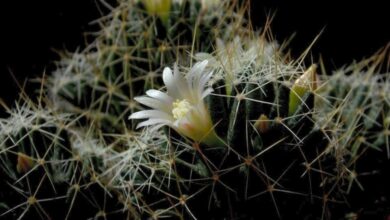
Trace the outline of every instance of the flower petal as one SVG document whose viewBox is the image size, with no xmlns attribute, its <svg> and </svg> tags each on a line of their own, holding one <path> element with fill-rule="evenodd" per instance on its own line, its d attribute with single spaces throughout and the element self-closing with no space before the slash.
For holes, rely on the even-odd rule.
<svg viewBox="0 0 390 220">
<path fill-rule="evenodd" d="M 204 78 L 206 74 L 205 73 L 205 69 L 209 61 L 205 60 L 201 62 L 194 65 L 194 66 L 190 71 L 188 75 L 188 83 L 194 97 L 194 99 L 195 99 L 199 100 L 201 97 L 202 91 L 206 82 L 202 82 L 200 81 L 205 81 L 201 79 Z"/>
<path fill-rule="evenodd" d="M 155 118 L 151 119 L 150 119 L 142 122 L 137 125 L 136 129 L 138 129 L 138 128 L 152 125 L 156 125 L 157 126 L 162 125 L 166 125 L 171 124 L 171 121 L 163 119 Z"/>
<path fill-rule="evenodd" d="M 170 103 L 170 104 L 174 101 L 172 97 L 171 97 L 165 93 L 162 92 L 158 90 L 153 89 L 149 89 L 151 90 L 146 91 L 146 94 L 150 97 L 161 100 L 162 101 L 168 103 L 166 104 Z"/>
<path fill-rule="evenodd" d="M 204 98 L 203 96 L 204 92 L 202 92 L 206 86 L 206 85 L 209 81 L 211 77 L 213 74 L 213 72 L 211 72 L 207 74 L 204 74 L 201 78 L 199 82 L 198 89 L 198 90 L 201 94 L 201 98 L 203 99 Z"/>
<path fill-rule="evenodd" d="M 192 78 L 193 80 L 197 78 L 199 79 L 201 76 L 201 74 L 204 70 L 208 63 L 208 60 L 204 60 L 204 61 L 196 63 L 191 69 L 188 74 L 187 76 L 191 79 Z"/>
<path fill-rule="evenodd" d="M 176 87 L 179 92 L 177 95 L 181 100 L 183 97 L 187 97 L 190 94 L 191 90 L 190 91 L 191 87 L 189 87 L 186 79 L 179 71 L 179 69 L 177 63 L 175 63 L 174 66 L 173 74 L 174 76 L 174 82 Z"/>
<path fill-rule="evenodd" d="M 163 72 L 163 79 L 165 86 L 166 84 L 168 95 L 175 99 L 182 99 L 183 95 L 185 97 L 188 93 L 188 88 L 185 84 L 185 80 L 183 76 L 178 72 L 178 70 L 177 66 L 175 66 L 174 71 L 172 74 L 172 70 L 168 67 L 165 68 Z"/>
<path fill-rule="evenodd" d="M 212 88 L 207 88 L 207 89 L 203 91 L 201 95 L 201 99 L 203 99 L 214 91 Z"/>
<path fill-rule="evenodd" d="M 168 113 L 169 112 L 170 112 L 172 107 L 171 103 L 167 103 L 159 99 L 150 98 L 150 97 L 143 96 L 141 97 L 136 97 L 133 99 L 140 103 L 154 109 L 160 110 Z"/>
<path fill-rule="evenodd" d="M 129 119 L 136 119 L 153 118 L 159 118 L 169 120 L 173 120 L 172 116 L 164 112 L 157 110 L 144 110 L 142 111 L 136 112 L 131 114 L 129 117 Z"/>
<path fill-rule="evenodd" d="M 167 89 L 167 91 L 171 97 L 174 97 L 175 94 L 178 94 L 177 88 L 176 88 L 172 71 L 169 67 L 165 67 L 163 71 L 163 76 L 162 74 L 164 84 L 166 85 Z"/>
</svg>

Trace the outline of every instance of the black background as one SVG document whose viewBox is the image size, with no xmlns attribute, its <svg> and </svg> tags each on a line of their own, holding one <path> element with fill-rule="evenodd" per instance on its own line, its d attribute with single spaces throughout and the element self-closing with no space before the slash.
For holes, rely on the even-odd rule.
<svg viewBox="0 0 390 220">
<path fill-rule="evenodd" d="M 271 1 L 251 0 L 252 9 L 251 13 L 254 24 L 261 26 L 266 19 L 267 14 L 277 13 L 272 25 L 273 33 L 280 42 L 296 32 L 297 34 L 291 45 L 293 55 L 299 55 L 311 42 L 320 31 L 325 28 L 319 40 L 313 48 L 312 53 L 317 56 L 321 53 L 324 58 L 329 69 L 369 56 L 389 42 L 390 12 L 384 1 L 373 0 L 364 2 L 356 1 L 343 1 L 321 0 L 307 2 L 286 0 L 275 0 Z M 18 91 L 10 72 L 14 74 L 19 82 L 23 82 L 26 78 L 41 75 L 45 69 L 49 72 L 51 64 L 58 58 L 53 49 L 74 51 L 82 46 L 85 39 L 84 32 L 96 30 L 96 27 L 89 26 L 89 22 L 101 16 L 95 0 L 49 0 L 29 1 L 19 0 L 0 4 L 0 43 L 0 61 L 0 97 L 10 104 L 15 99 Z"/>
</svg>

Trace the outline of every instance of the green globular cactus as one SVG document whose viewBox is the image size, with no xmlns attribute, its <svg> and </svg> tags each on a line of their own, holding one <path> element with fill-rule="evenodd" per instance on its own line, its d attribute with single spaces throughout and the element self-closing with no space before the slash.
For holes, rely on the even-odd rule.
<svg viewBox="0 0 390 220">
<path fill-rule="evenodd" d="M 151 132 L 165 125 L 171 127 L 165 133 L 163 144 L 170 146 L 169 155 L 162 158 L 169 166 L 155 174 L 158 187 L 149 199 L 157 199 L 156 208 L 161 212 L 175 208 L 174 215 L 180 218 L 209 219 L 256 219 L 266 216 L 273 218 L 287 218 L 291 216 L 307 217 L 307 213 L 300 215 L 301 210 L 310 210 L 311 217 L 340 218 L 363 209 L 362 216 L 370 216 L 369 208 L 357 203 L 354 197 L 372 192 L 356 192 L 363 189 L 358 172 L 371 176 L 377 172 L 357 165 L 366 161 L 363 154 L 371 148 L 385 152 L 388 148 L 388 85 L 387 78 L 368 74 L 348 75 L 349 70 L 343 70 L 329 77 L 316 75 L 316 64 L 304 70 L 282 56 L 276 45 L 261 38 L 239 38 L 218 48 L 214 55 L 198 54 L 198 59 L 208 59 L 207 67 L 204 62 L 196 64 L 182 77 L 176 66 L 173 72 L 164 70 L 163 78 L 168 94 L 153 95 L 150 90 L 146 93 L 149 97 L 135 99 L 141 103 L 154 109 L 134 113 L 130 118 L 148 120 L 139 124 L 139 128 L 147 125 Z M 208 110 L 202 117 L 210 119 L 213 125 L 204 127 L 196 114 L 197 108 L 204 103 Z M 176 101 L 188 100 L 189 102 L 179 110 L 184 114 L 175 118 L 177 108 Z M 349 111 L 356 111 L 364 112 L 367 117 L 357 117 Z M 204 99 L 192 99 L 192 93 L 203 94 Z M 381 157 L 379 164 L 386 164 L 387 158 Z M 352 71 L 361 72 L 356 66 L 351 66 Z M 234 61 L 236 65 L 227 65 L 229 59 Z M 169 179 L 156 177 L 161 175 L 166 177 L 169 172 Z M 192 78 L 194 73 L 199 76 L 199 80 Z M 234 47 L 234 55 L 227 52 Z M 187 131 L 198 131 L 198 136 Z M 386 168 L 379 173 L 385 175 Z M 211 72 L 213 76 L 208 80 Z"/>
<path fill-rule="evenodd" d="M 386 56 L 387 50 L 383 50 L 371 57 L 360 62 L 352 64 L 336 71 L 331 75 L 323 78 L 324 83 L 318 91 L 319 96 L 324 97 L 316 103 L 319 112 L 316 119 L 320 127 L 327 130 L 331 138 L 328 148 L 329 153 L 333 155 L 335 167 L 332 168 L 337 170 L 336 175 L 328 178 L 327 182 L 337 182 L 340 188 L 350 196 L 350 210 L 354 213 L 360 212 L 362 216 L 373 218 L 383 216 L 389 212 L 388 208 L 377 208 L 381 207 L 389 207 L 388 201 L 379 199 L 389 193 L 388 184 L 384 177 L 389 173 L 389 145 L 390 141 L 389 124 L 390 103 L 389 74 L 385 72 L 380 75 L 381 63 Z M 364 202 L 359 198 L 367 198 Z"/>
<path fill-rule="evenodd" d="M 7 112 L 11 117 L 1 120 L 0 143 L 1 173 L 0 212 L 1 217 L 30 218 L 81 219 L 125 216 L 136 219 L 148 211 L 148 203 L 142 203 L 144 189 L 151 187 L 154 167 L 148 165 L 156 162 L 153 151 L 146 155 L 145 145 L 131 131 L 132 126 L 126 119 L 129 114 L 142 108 L 133 98 L 146 89 L 160 87 L 161 81 L 159 76 L 161 68 L 167 63 L 178 61 L 182 64 L 192 62 L 187 53 L 202 51 L 212 52 L 216 37 L 227 39 L 238 33 L 246 32 L 244 14 L 236 10 L 242 6 L 235 2 L 224 2 L 218 4 L 196 1 L 169 2 L 169 7 L 151 9 L 146 1 L 137 2 L 124 0 L 114 7 L 109 7 L 110 13 L 95 22 L 102 29 L 93 34 L 94 40 L 81 51 L 60 53 L 62 59 L 57 62 L 57 69 L 40 80 L 42 84 L 38 104 L 22 95 L 21 104 L 17 104 L 16 110 L 11 109 Z M 59 211 L 53 207 L 65 207 Z M 168 13 L 160 12 L 168 8 Z M 167 153 L 159 151 L 162 155 Z"/>
<path fill-rule="evenodd" d="M 141 112 L 133 114 L 130 118 L 149 118 L 150 124 L 166 124 L 174 129 L 167 133 L 170 143 L 178 153 L 170 156 L 176 160 L 175 169 L 179 190 L 162 184 L 159 190 L 179 194 L 171 196 L 179 198 L 184 211 L 183 218 L 194 217 L 199 218 L 220 219 L 259 218 L 265 215 L 283 217 L 294 214 L 297 208 L 309 207 L 313 204 L 322 204 L 321 198 L 324 190 L 320 188 L 320 175 L 311 173 L 305 165 L 315 159 L 319 152 L 324 151 L 327 142 L 324 133 L 316 127 L 312 115 L 314 111 L 314 95 L 312 90 L 301 86 L 299 103 L 289 102 L 290 97 L 297 85 L 291 82 L 301 74 L 305 77 L 308 73 L 290 64 L 285 64 L 284 58 L 279 56 L 278 50 L 261 37 L 250 44 L 250 50 L 259 49 L 249 54 L 246 48 L 241 48 L 242 54 L 232 57 L 240 66 L 234 66 L 238 71 L 229 70 L 223 65 L 224 60 L 217 58 L 205 68 L 203 63 L 195 65 L 186 77 L 188 84 L 194 86 L 182 89 L 179 74 L 176 69 L 171 82 L 165 80 L 169 95 L 183 101 L 186 97 L 172 94 L 176 89 L 188 94 L 201 87 L 207 91 L 212 87 L 214 92 L 205 97 L 208 113 L 214 126 L 205 130 L 197 130 L 203 133 L 203 139 L 182 131 L 188 128 L 200 126 L 195 116 L 188 115 L 183 118 L 174 118 L 172 123 L 158 121 L 163 114 L 171 114 L 169 110 L 175 111 L 175 106 L 168 103 L 153 105 L 140 99 L 141 103 L 163 112 Z M 192 85 L 197 82 L 203 82 L 201 75 L 199 81 L 192 81 L 191 73 L 207 75 L 207 70 L 216 74 L 210 81 L 210 88 L 204 88 L 204 84 Z M 179 135 L 190 137 L 189 147 L 182 146 L 185 141 Z M 216 141 L 209 141 L 207 134 L 214 132 L 218 135 L 213 137 Z M 289 115 L 289 110 L 291 103 L 295 104 L 295 111 Z M 199 106 L 198 102 L 188 99 L 193 106 Z M 233 42 L 237 48 L 240 40 Z M 225 47 L 218 52 L 224 53 Z M 309 74 L 315 74 L 311 68 Z M 151 96 L 157 101 L 159 97 Z M 314 137 L 319 138 L 315 144 Z M 251 42 L 246 38 L 243 42 Z M 306 171 L 310 173 L 303 177 Z M 263 45 L 269 46 L 264 50 Z"/>
<path fill-rule="evenodd" d="M 287 44 L 279 44 L 265 37 L 270 35 L 267 28 L 261 32 L 253 32 L 245 18 L 247 6 L 236 1 L 189 1 L 149 0 L 135 1 L 121 0 L 116 7 L 110 7 L 110 13 L 94 22 L 102 27 L 94 36 L 95 40 L 82 51 L 63 54 L 54 72 L 43 79 L 37 103 L 23 94 L 13 109 L 7 109 L 9 117 L 0 120 L 0 208 L 0 218 L 33 219 L 271 219 L 283 218 L 340 219 L 358 216 L 375 218 L 382 217 L 389 213 L 388 183 L 385 177 L 389 173 L 390 85 L 388 74 L 378 75 L 386 51 L 361 62 L 341 69 L 328 76 L 317 71 L 317 64 L 303 65 L 303 58 L 295 61 L 285 54 Z"/>
<path fill-rule="evenodd" d="M 119 1 L 118 6 L 112 9 L 109 14 L 94 22 L 101 26 L 101 30 L 97 32 L 95 40 L 82 51 L 77 53 L 63 54 L 53 75 L 48 76 L 46 87 L 53 104 L 57 108 L 80 115 L 81 122 L 90 121 L 102 129 L 111 128 L 105 132 L 119 132 L 124 129 L 120 121 L 131 113 L 141 108 L 133 99 L 136 95 L 140 95 L 140 91 L 157 87 L 162 83 L 158 79 L 161 69 L 165 63 L 172 63 L 177 60 L 183 63 L 191 62 L 186 53 L 193 51 L 203 51 L 212 52 L 212 45 L 217 37 L 228 38 L 243 31 L 244 15 L 238 13 L 233 9 L 241 7 L 238 3 L 222 2 L 218 6 L 208 5 L 199 1 L 180 1 L 181 3 L 169 0 L 165 1 L 152 1 L 146 0 L 137 2 L 131 1 Z"/>
<path fill-rule="evenodd" d="M 111 198 L 105 188 L 104 183 L 111 179 L 100 175 L 105 169 L 103 158 L 110 155 L 109 147 L 103 142 L 82 129 L 74 126 L 73 115 L 66 113 L 59 113 L 52 109 L 33 104 L 32 100 L 25 100 L 23 105 L 16 104 L 16 108 L 8 112 L 10 118 L 0 120 L 1 129 L 0 134 L 0 154 L 1 200 L 6 206 L 1 206 L 1 212 L 0 217 L 6 219 L 69 219 L 73 218 L 82 219 L 90 218 L 102 214 L 116 216 L 105 210 L 116 210 L 121 208 L 117 197 Z M 97 201 L 91 203 L 92 198 Z"/>
</svg>

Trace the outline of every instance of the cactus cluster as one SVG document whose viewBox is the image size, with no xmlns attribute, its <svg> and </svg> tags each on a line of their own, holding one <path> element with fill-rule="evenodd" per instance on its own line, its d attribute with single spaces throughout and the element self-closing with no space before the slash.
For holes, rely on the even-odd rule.
<svg viewBox="0 0 390 220">
<path fill-rule="evenodd" d="M 368 216 L 374 211 L 379 217 L 389 213 L 388 189 L 370 184 L 370 180 L 385 181 L 390 154 L 390 84 L 389 73 L 380 74 L 382 61 L 387 55 L 387 50 L 359 63 L 353 64 L 327 75 L 313 63 L 305 64 L 305 55 L 296 61 L 285 53 L 288 45 L 275 42 L 269 35 L 268 23 L 262 32 L 253 31 L 246 18 L 248 6 L 237 1 L 221 1 L 121 0 L 116 7 L 110 6 L 110 13 L 95 22 L 102 27 L 95 35 L 95 40 L 82 51 L 71 53 L 64 53 L 54 72 L 42 78 L 37 100 L 23 93 L 13 108 L 6 107 L 9 117 L 0 120 L 0 218 L 17 219 L 230 219 L 290 218 L 338 219 Z M 362 204 L 359 196 L 373 195 Z"/>
</svg>

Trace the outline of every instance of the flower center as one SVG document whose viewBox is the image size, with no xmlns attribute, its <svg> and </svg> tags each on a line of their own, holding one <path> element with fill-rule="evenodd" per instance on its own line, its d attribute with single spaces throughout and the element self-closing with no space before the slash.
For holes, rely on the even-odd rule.
<svg viewBox="0 0 390 220">
<path fill-rule="evenodd" d="M 190 111 L 191 105 L 186 99 L 182 99 L 184 100 L 177 100 L 171 105 L 173 106 L 172 113 L 174 118 L 176 119 L 180 119 L 182 118 Z"/>
</svg>

